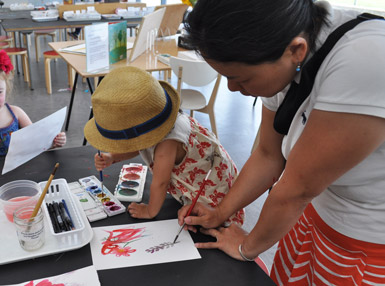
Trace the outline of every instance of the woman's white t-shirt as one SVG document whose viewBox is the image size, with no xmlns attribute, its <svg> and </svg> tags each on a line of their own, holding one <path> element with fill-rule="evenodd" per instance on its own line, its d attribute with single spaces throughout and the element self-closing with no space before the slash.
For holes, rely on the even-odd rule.
<svg viewBox="0 0 385 286">
<path fill-rule="evenodd" d="M 287 135 L 283 138 L 282 151 L 286 159 L 306 126 L 306 120 L 313 109 L 334 112 L 356 113 L 385 118 L 385 20 L 370 20 L 360 24 L 345 34 L 337 43 L 324 60 L 318 72 L 310 95 L 301 106 L 297 112 Z M 324 221 L 335 230 L 347 236 L 357 239 L 374 243 L 385 244 L 385 142 L 358 165 L 343 175 L 312 201 L 313 206 Z M 329 19 L 331 23 L 329 27 L 324 27 L 319 36 L 316 47 L 319 48 L 334 29 L 351 19 L 355 18 L 359 13 L 350 11 L 338 10 L 332 10 L 329 4 L 319 1 L 320 5 L 326 5 L 330 13 Z M 273 111 L 277 110 L 288 89 L 288 88 L 271 98 L 262 98 L 265 107 Z"/>
</svg>

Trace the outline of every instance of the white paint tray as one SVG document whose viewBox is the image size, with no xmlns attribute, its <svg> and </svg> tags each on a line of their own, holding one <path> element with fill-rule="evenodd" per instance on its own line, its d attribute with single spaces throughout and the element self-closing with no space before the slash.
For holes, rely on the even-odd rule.
<svg viewBox="0 0 385 286">
<path fill-rule="evenodd" d="M 19 244 L 15 228 L 13 224 L 7 220 L 4 212 L 0 209 L 0 227 L 1 231 L 0 240 L 0 265 L 40 257 L 73 250 L 80 248 L 88 244 L 91 240 L 93 236 L 93 232 L 89 223 L 83 211 L 78 211 L 79 218 L 83 221 L 84 225 L 83 229 L 76 234 L 76 240 L 68 237 L 63 239 L 55 237 L 48 228 L 50 219 L 44 212 L 44 222 L 46 227 L 45 234 L 45 243 L 41 248 L 33 251 L 27 251 L 21 248 Z M 80 204 L 74 199 L 74 208 L 81 210 Z M 60 180 L 53 180 L 53 182 Z M 61 182 L 65 181 L 64 178 Z"/>
</svg>

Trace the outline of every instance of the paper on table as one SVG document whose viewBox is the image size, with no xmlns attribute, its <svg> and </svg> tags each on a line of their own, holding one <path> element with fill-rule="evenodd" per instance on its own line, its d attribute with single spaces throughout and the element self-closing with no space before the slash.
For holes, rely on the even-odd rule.
<svg viewBox="0 0 385 286">
<path fill-rule="evenodd" d="M 113 226 L 109 226 L 93 228 L 94 236 L 90 243 L 93 263 L 98 270 L 145 265 L 196 259 L 202 258 L 196 248 L 188 231 L 183 230 L 175 244 L 172 243 L 180 227 L 176 219 L 171 220 L 157 221 L 151 222 Z"/>
<path fill-rule="evenodd" d="M 47 150 L 52 146 L 53 140 L 61 131 L 65 119 L 67 106 L 60 110 L 33 124 L 18 130 L 12 133 L 9 148 L 5 160 L 4 167 L 2 171 L 2 175 L 14 169 Z"/>
<path fill-rule="evenodd" d="M 72 53 L 77 54 L 81 54 L 85 55 L 86 54 L 86 50 L 85 43 L 81 43 L 83 44 L 72 45 L 67 47 L 65 47 L 59 50 L 61 52 Z"/>
<path fill-rule="evenodd" d="M 29 281 L 27 281 L 19 284 L 5 285 L 2 286 L 10 286 L 43 285 L 71 285 L 94 286 L 100 286 L 100 282 L 95 268 L 94 266 L 89 266 L 80 269 L 63 274 L 46 278 Z"/>
</svg>

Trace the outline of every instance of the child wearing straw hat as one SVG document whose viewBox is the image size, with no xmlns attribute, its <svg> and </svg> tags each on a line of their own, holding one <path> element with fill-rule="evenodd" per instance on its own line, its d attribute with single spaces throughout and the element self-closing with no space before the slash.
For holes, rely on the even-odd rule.
<svg viewBox="0 0 385 286">
<path fill-rule="evenodd" d="M 158 214 L 165 199 L 167 192 L 183 205 L 190 204 L 196 195 L 207 173 L 211 170 L 203 192 L 197 201 L 214 207 L 222 200 L 237 177 L 238 171 L 233 161 L 213 133 L 204 128 L 195 120 L 179 110 L 180 98 L 175 89 L 168 83 L 164 81 L 158 81 L 145 71 L 132 67 L 125 67 L 111 71 L 103 80 L 92 95 L 92 102 L 94 117 L 85 125 L 84 132 L 87 141 L 96 148 L 103 151 L 100 156 L 96 153 L 94 158 L 96 169 L 100 171 L 114 163 L 132 158 L 140 154 L 153 174 L 150 190 L 150 199 L 148 204 L 131 203 L 128 208 L 130 215 L 136 218 L 153 218 Z M 244 211 L 240 210 L 229 218 L 228 223 L 236 223 L 242 226 L 244 219 Z"/>
</svg>

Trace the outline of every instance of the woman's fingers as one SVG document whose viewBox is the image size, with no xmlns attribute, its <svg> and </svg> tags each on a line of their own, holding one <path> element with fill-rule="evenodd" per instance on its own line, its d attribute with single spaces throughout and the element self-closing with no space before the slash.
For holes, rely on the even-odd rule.
<svg viewBox="0 0 385 286">
<path fill-rule="evenodd" d="M 218 248 L 218 243 L 216 242 L 208 242 L 204 243 L 195 243 L 195 245 L 197 248 L 204 249 L 218 249 L 219 247 Z"/>
<path fill-rule="evenodd" d="M 205 234 L 216 238 L 217 242 L 197 243 L 194 245 L 198 248 L 207 249 L 217 248 L 223 251 L 232 257 L 239 260 L 243 260 L 239 253 L 238 248 L 239 244 L 241 244 L 245 238 L 247 234 L 244 230 L 234 224 L 227 228 L 222 227 L 215 229 L 201 229 L 200 231 Z"/>
</svg>

